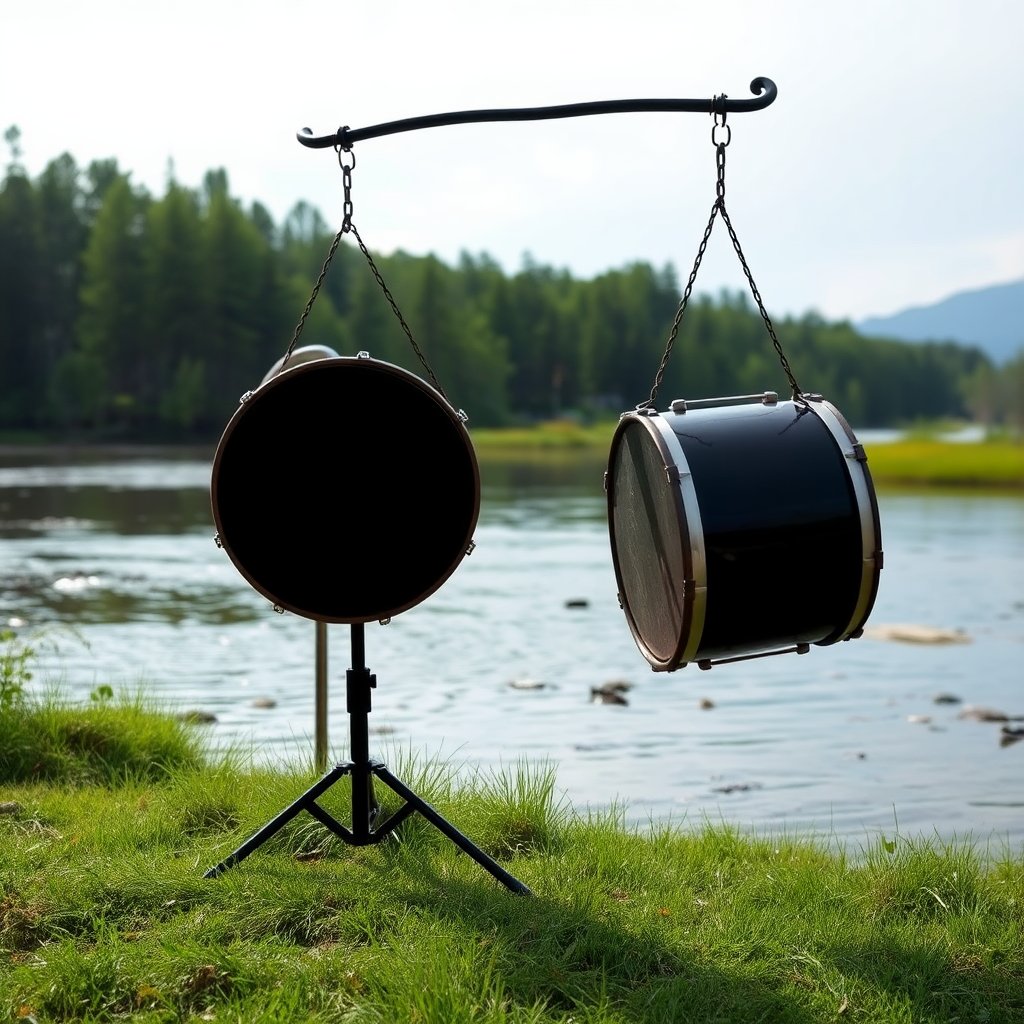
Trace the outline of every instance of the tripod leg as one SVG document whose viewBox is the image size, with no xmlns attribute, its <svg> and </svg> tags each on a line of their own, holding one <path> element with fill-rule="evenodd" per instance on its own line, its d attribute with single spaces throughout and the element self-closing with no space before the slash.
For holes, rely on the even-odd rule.
<svg viewBox="0 0 1024 1024">
<path fill-rule="evenodd" d="M 411 808 L 417 811 L 455 844 L 511 891 L 518 894 L 532 895 L 531 890 L 523 883 L 514 877 L 458 830 L 423 799 L 391 773 L 386 767 L 378 762 L 373 765 L 373 773 L 395 792 L 404 799 Z M 390 822 L 385 822 L 383 831 L 390 831 L 387 827 Z"/>
<path fill-rule="evenodd" d="M 342 776 L 349 773 L 352 767 L 350 763 L 346 762 L 333 767 L 312 787 L 260 829 L 256 833 L 221 862 L 204 873 L 203 878 L 214 878 L 244 859 L 283 828 L 291 820 L 304 810 L 309 810 L 315 800 Z"/>
</svg>

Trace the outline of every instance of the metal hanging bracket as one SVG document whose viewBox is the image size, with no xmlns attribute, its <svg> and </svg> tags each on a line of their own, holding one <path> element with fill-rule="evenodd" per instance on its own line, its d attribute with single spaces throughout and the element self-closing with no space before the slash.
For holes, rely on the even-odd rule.
<svg viewBox="0 0 1024 1024">
<path fill-rule="evenodd" d="M 773 81 L 765 77 L 757 77 L 750 82 L 750 90 L 756 98 L 743 100 L 730 99 L 724 94 L 708 99 L 646 99 L 602 101 L 540 107 L 460 111 L 404 119 L 353 130 L 346 125 L 330 135 L 316 136 L 307 127 L 297 133 L 297 140 L 310 149 L 339 148 L 346 151 L 356 143 L 368 139 L 428 128 L 467 123 L 525 121 L 554 119 L 616 113 L 647 112 L 694 112 L 715 114 L 724 119 L 728 113 L 742 113 L 764 109 L 775 101 L 778 89 Z"/>
</svg>

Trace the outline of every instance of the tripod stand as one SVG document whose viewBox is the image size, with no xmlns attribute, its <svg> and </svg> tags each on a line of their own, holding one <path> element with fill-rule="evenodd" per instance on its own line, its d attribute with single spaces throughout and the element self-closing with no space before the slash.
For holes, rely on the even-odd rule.
<svg viewBox="0 0 1024 1024">
<path fill-rule="evenodd" d="M 388 770 L 384 763 L 369 758 L 368 715 L 371 709 L 371 689 L 376 686 L 376 678 L 365 666 L 365 640 L 363 622 L 350 625 L 352 666 L 347 673 L 347 707 L 350 723 L 350 760 L 338 763 L 324 774 L 316 783 L 221 862 L 204 873 L 204 878 L 214 878 L 241 861 L 267 841 L 304 810 L 349 845 L 365 846 L 383 842 L 408 816 L 417 811 L 441 832 L 512 892 L 529 895 L 531 891 L 458 830 L 424 800 Z M 351 829 L 344 826 L 315 801 L 345 775 L 351 775 Z M 373 792 L 374 776 L 406 802 L 378 827 L 376 822 L 380 809 Z"/>
</svg>

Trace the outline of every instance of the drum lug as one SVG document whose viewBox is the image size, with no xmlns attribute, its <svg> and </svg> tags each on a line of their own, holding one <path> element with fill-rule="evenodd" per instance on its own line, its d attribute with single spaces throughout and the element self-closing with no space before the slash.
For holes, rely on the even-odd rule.
<svg viewBox="0 0 1024 1024">
<path fill-rule="evenodd" d="M 254 393 L 253 391 L 247 391 L 241 396 L 239 400 L 239 404 L 242 405 L 248 402 L 252 397 Z"/>
<path fill-rule="evenodd" d="M 623 598 L 620 591 L 616 596 L 620 610 L 624 610 Z"/>
<path fill-rule="evenodd" d="M 383 618 L 378 620 L 378 624 L 382 626 L 386 626 L 390 624 L 392 620 L 391 616 L 387 616 L 389 617 Z"/>
<path fill-rule="evenodd" d="M 370 359 L 371 357 L 369 352 L 365 350 L 362 350 L 357 353 L 356 359 Z"/>
<path fill-rule="evenodd" d="M 866 463 L 868 460 L 867 455 L 862 444 L 858 443 L 854 443 L 852 451 L 854 459 L 861 463 Z"/>
<path fill-rule="evenodd" d="M 810 645 L 806 643 L 800 643 L 794 646 L 783 649 L 714 660 L 710 659 L 700 659 L 697 663 L 699 668 L 704 671 L 710 670 L 713 666 L 733 663 L 792 653 L 803 655 L 809 652 Z"/>
<path fill-rule="evenodd" d="M 471 555 L 475 550 L 477 546 L 475 540 L 471 539 L 468 546 L 467 545 L 466 554 L 467 556 Z"/>
<path fill-rule="evenodd" d="M 282 615 L 285 613 L 285 609 L 280 605 L 275 603 L 272 607 L 273 607 L 273 611 L 277 614 Z"/>
<path fill-rule="evenodd" d="M 221 538 L 219 532 L 214 535 L 213 539 L 215 543 L 218 548 L 223 549 L 223 543 Z"/>
</svg>

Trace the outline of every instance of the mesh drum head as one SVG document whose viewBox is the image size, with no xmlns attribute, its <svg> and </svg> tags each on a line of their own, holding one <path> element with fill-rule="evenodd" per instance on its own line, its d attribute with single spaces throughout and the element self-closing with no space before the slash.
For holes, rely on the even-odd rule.
<svg viewBox="0 0 1024 1024">
<path fill-rule="evenodd" d="M 395 366 L 367 358 L 336 358 L 307 363 L 285 371 L 260 387 L 235 413 L 220 442 L 213 467 L 212 505 L 221 544 L 248 583 L 279 606 L 320 621 L 353 623 L 388 618 L 426 599 L 451 575 L 468 550 L 479 512 L 479 473 L 470 438 L 458 415 L 437 391 L 415 376 Z"/>
<path fill-rule="evenodd" d="M 609 520 L 613 558 L 621 602 L 638 647 L 655 667 L 674 667 L 685 647 L 692 610 L 686 598 L 686 580 L 690 577 L 689 546 L 683 544 L 686 522 L 679 486 L 672 482 L 668 455 L 663 440 L 645 417 L 628 415 L 621 421 L 611 447 L 608 486 Z"/>
</svg>

